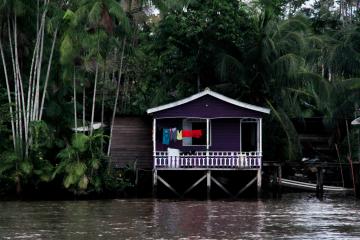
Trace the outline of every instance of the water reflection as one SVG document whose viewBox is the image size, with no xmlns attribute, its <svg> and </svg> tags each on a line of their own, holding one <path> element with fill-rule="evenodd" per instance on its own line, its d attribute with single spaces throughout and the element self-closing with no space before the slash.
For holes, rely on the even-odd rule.
<svg viewBox="0 0 360 240">
<path fill-rule="evenodd" d="M 74 202 L 0 202 L 0 238 L 5 239 L 132 239 L 251 239 L 336 239 L 340 238 L 349 239 L 360 239 L 360 204 L 353 199 L 337 197 L 325 197 L 322 202 L 309 195 L 299 194 L 284 195 L 281 200 L 225 201 L 200 201 L 136 200 L 84 201 Z"/>
</svg>

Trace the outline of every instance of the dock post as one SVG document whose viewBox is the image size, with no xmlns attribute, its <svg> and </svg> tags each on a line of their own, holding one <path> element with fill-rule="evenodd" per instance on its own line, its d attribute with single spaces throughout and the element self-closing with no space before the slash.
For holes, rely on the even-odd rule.
<svg viewBox="0 0 360 240">
<path fill-rule="evenodd" d="M 260 167 L 257 171 L 257 194 L 259 198 L 261 193 L 262 177 L 262 171 Z"/>
<path fill-rule="evenodd" d="M 282 179 L 282 170 L 281 163 L 278 167 L 278 175 L 277 186 L 278 184 L 277 193 L 278 197 L 281 197 L 282 191 L 281 183 Z"/>
<path fill-rule="evenodd" d="M 317 181 L 316 190 L 316 194 L 318 198 L 322 199 L 323 195 L 323 174 L 324 172 L 322 167 L 318 167 L 317 170 Z"/>
<path fill-rule="evenodd" d="M 360 168 L 359 162 L 358 162 L 355 164 L 354 162 L 353 166 L 354 170 L 355 188 L 354 193 L 355 191 L 355 197 L 359 199 L 360 197 L 360 178 L 359 174 Z"/>
<path fill-rule="evenodd" d="M 207 190 L 207 197 L 208 201 L 210 199 L 211 189 L 211 171 L 209 170 L 208 169 L 206 174 Z"/>
<path fill-rule="evenodd" d="M 157 196 L 157 182 L 158 178 L 157 175 L 157 171 L 158 170 L 154 169 L 153 174 L 153 190 L 152 188 L 153 192 L 153 197 L 156 198 Z"/>
<path fill-rule="evenodd" d="M 281 164 L 276 164 L 275 167 L 273 175 L 272 186 L 272 192 L 273 198 L 281 198 L 281 187 L 282 171 Z"/>
</svg>

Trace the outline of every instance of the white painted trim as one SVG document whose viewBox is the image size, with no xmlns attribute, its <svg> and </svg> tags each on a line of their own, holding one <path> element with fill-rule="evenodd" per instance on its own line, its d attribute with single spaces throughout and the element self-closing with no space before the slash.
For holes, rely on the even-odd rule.
<svg viewBox="0 0 360 240">
<path fill-rule="evenodd" d="M 259 120 L 257 120 L 256 123 L 256 140 L 257 145 L 256 147 L 258 152 L 260 149 L 260 131 Z"/>
<path fill-rule="evenodd" d="M 262 153 L 262 118 L 260 118 L 259 121 L 259 140 L 260 138 L 259 142 L 260 142 L 259 152 Z"/>
<path fill-rule="evenodd" d="M 184 125 L 185 120 L 187 120 L 192 123 L 196 122 L 201 123 L 206 123 L 207 125 L 207 121 L 211 119 L 203 118 L 185 118 L 183 119 L 182 120 L 182 126 L 183 130 L 185 129 Z M 210 137 L 208 140 L 208 136 L 207 136 L 206 140 L 206 144 L 202 145 L 185 144 L 184 143 L 184 138 L 182 141 L 182 146 L 185 147 L 206 147 L 207 149 L 207 143 L 210 146 L 212 146 L 212 142 Z M 210 128 L 206 130 L 211 132 Z M 209 140 L 209 144 L 207 141 Z M 207 134 L 208 135 L 208 131 Z"/>
<path fill-rule="evenodd" d="M 242 120 L 241 118 L 239 122 L 240 128 L 240 152 L 242 152 Z"/>
<path fill-rule="evenodd" d="M 210 133 L 210 128 L 209 121 L 211 120 L 207 119 L 206 120 L 206 136 L 207 134 L 206 139 L 206 148 L 208 152 L 209 149 L 210 140 L 209 142 L 210 137 L 209 135 Z"/>
<path fill-rule="evenodd" d="M 160 111 L 171 108 L 190 102 L 206 95 L 209 95 L 216 98 L 231 104 L 248 109 L 255 111 L 264 113 L 268 114 L 270 113 L 270 109 L 257 106 L 242 102 L 235 100 L 220 94 L 212 91 L 208 89 L 206 89 L 203 91 L 198 93 L 191 96 L 172 103 L 167 104 L 152 108 L 148 109 L 147 112 L 148 114 Z"/>
<path fill-rule="evenodd" d="M 212 120 L 221 119 L 237 119 L 252 120 L 258 119 L 259 118 L 249 117 L 237 117 L 239 116 L 233 117 L 215 117 L 211 118 L 201 117 L 197 117 L 181 116 L 175 116 L 171 117 L 158 117 L 156 118 L 160 120 L 163 119 L 175 119 L 179 118 L 186 119 L 199 119 L 204 120 L 208 119 Z"/>
<path fill-rule="evenodd" d="M 154 117 L 153 122 L 153 137 L 152 135 L 153 139 L 153 162 L 154 160 L 153 165 L 154 169 L 156 165 L 155 160 L 156 162 L 155 154 L 156 156 L 156 120 Z"/>
</svg>

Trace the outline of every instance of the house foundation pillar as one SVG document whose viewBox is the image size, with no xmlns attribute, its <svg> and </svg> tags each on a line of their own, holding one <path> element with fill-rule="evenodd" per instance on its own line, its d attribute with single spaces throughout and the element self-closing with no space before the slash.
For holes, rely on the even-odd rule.
<svg viewBox="0 0 360 240">
<path fill-rule="evenodd" d="M 258 197 L 260 197 L 262 185 L 262 170 L 260 167 L 257 171 L 257 191 Z"/>
<path fill-rule="evenodd" d="M 207 199 L 210 199 L 211 195 L 210 197 L 211 193 L 211 172 L 209 169 L 206 174 L 207 190 Z"/>
<path fill-rule="evenodd" d="M 157 182 L 158 178 L 157 175 L 157 171 L 158 170 L 154 169 L 153 174 L 153 187 L 152 192 L 153 190 L 152 194 L 153 192 L 153 197 L 156 198 L 157 196 Z"/>
</svg>

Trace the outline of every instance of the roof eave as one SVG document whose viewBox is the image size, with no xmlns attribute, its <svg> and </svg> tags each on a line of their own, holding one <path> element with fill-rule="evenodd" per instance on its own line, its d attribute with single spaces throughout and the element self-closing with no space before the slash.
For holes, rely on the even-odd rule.
<svg viewBox="0 0 360 240">
<path fill-rule="evenodd" d="M 164 110 L 178 106 L 179 106 L 188 102 L 190 102 L 199 98 L 206 95 L 209 95 L 221 100 L 239 107 L 242 107 L 251 110 L 267 114 L 270 114 L 270 109 L 261 107 L 246 103 L 235 100 L 220 94 L 212 91 L 208 89 L 207 89 L 202 92 L 193 95 L 187 98 L 176 101 L 175 102 L 163 105 L 157 107 L 151 108 L 147 110 L 147 114 L 149 114 Z"/>
</svg>

